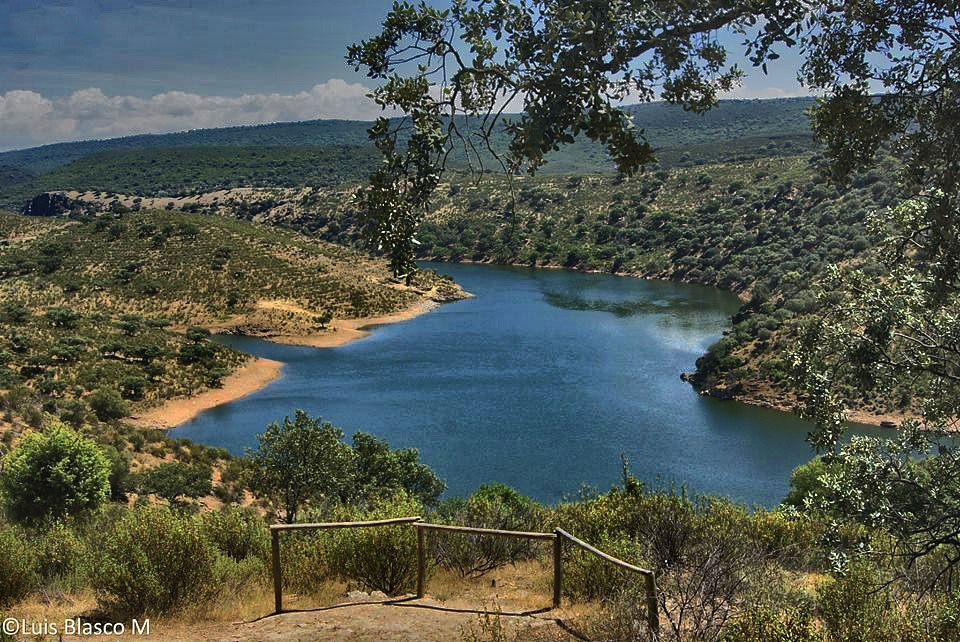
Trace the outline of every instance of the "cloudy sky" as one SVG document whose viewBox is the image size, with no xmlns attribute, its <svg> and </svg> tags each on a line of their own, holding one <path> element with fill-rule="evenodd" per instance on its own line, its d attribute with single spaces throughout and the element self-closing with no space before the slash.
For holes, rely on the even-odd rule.
<svg viewBox="0 0 960 642">
<path fill-rule="evenodd" d="M 346 46 L 374 34 L 391 1 L 381 0 L 0 0 L 0 151 L 59 141 L 220 126 L 321 118 L 372 119 L 379 111 L 364 95 L 369 91 L 366 77 L 344 64 Z M 797 60 L 786 54 L 767 76 L 754 69 L 736 97 L 763 97 L 802 95 L 803 91 L 794 78 Z"/>
</svg>

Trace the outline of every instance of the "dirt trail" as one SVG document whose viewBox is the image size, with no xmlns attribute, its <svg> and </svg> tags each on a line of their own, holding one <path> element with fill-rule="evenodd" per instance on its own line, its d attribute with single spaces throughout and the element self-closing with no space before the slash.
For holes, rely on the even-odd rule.
<svg viewBox="0 0 960 642">
<path fill-rule="evenodd" d="M 477 605 L 458 601 L 438 601 L 428 597 L 419 600 L 412 596 L 395 600 L 347 602 L 323 608 L 265 617 L 252 622 L 232 624 L 208 630 L 202 625 L 181 637 L 169 637 L 158 630 L 163 641 L 184 640 L 209 640 L 239 642 L 329 642 L 388 642 L 448 642 L 466 639 L 464 631 L 479 631 Z M 508 639 L 547 641 L 576 640 L 579 635 L 565 623 L 569 614 L 561 610 L 512 608 L 502 604 L 499 611 L 486 611 L 494 621 L 498 617 Z"/>
</svg>

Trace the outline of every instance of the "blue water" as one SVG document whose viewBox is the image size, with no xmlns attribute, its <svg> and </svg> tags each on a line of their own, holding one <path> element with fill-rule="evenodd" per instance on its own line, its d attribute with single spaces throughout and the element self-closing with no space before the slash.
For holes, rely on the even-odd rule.
<svg viewBox="0 0 960 642">
<path fill-rule="evenodd" d="M 467 494 L 483 482 L 502 481 L 539 500 L 552 501 L 576 495 L 583 486 L 606 490 L 621 478 L 621 452 L 629 458 L 634 475 L 651 484 L 684 483 L 692 490 L 726 495 L 750 504 L 775 505 L 786 495 L 790 470 L 813 455 L 804 438 L 811 426 L 788 414 L 702 397 L 678 378 L 721 333 L 738 304 L 731 295 L 706 287 L 564 271 L 451 264 L 426 264 L 450 276 L 477 297 L 447 305 L 409 321 L 378 327 L 370 337 L 331 349 L 278 345 L 251 338 L 225 337 L 222 341 L 244 352 L 285 362 L 281 378 L 254 394 L 210 410 L 177 428 L 173 434 L 241 453 L 269 423 L 302 408 L 352 432 L 361 429 L 386 439 L 393 447 L 413 447 L 448 484 L 447 495 Z"/>
</svg>

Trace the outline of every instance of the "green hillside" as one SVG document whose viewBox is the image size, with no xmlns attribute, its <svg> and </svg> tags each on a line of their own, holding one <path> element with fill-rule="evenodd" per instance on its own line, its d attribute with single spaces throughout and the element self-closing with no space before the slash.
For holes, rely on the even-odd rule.
<svg viewBox="0 0 960 642">
<path fill-rule="evenodd" d="M 131 138 L 93 143 L 73 143 L 0 154 L 0 162 L 16 163 L 45 172 L 36 177 L 17 167 L 9 167 L 10 181 L 0 171 L 0 206 L 16 210 L 40 192 L 63 190 L 97 191 L 145 196 L 178 196 L 235 187 L 327 187 L 362 181 L 379 162 L 379 155 L 369 146 L 363 126 L 345 121 L 319 121 L 244 128 L 201 130 L 181 134 Z M 633 107 L 638 123 L 657 149 L 660 168 L 794 155 L 816 150 L 803 112 L 810 104 L 809 98 L 766 101 L 722 101 L 716 109 L 700 117 L 661 103 Z M 603 148 L 583 139 L 552 153 L 541 174 L 610 174 L 614 170 Z M 468 165 L 462 153 L 454 153 L 448 162 L 453 171 L 464 171 Z M 482 158 L 485 170 L 496 174 L 497 163 L 489 153 Z M 56 152 L 54 164 L 35 160 L 52 151 Z M 497 146 L 506 148 L 505 137 Z"/>
<path fill-rule="evenodd" d="M 61 190 L 87 190 L 155 196 L 181 195 L 242 186 L 275 187 L 309 185 L 325 187 L 363 180 L 370 172 L 376 161 L 376 152 L 368 147 L 321 146 L 293 147 L 263 146 L 207 146 L 105 151 L 69 163 L 41 176 L 4 187 L 0 183 L 0 205 L 19 210 L 30 198 L 42 192 Z"/>
<path fill-rule="evenodd" d="M 17 184 L 27 182 L 34 178 L 34 175 L 18 167 L 5 165 L 0 165 L 0 189 L 6 188 Z"/>
<path fill-rule="evenodd" d="M 133 136 L 114 139 L 55 144 L 22 150 L 0 153 L 0 164 L 17 167 L 35 174 L 45 173 L 84 157 L 111 150 L 140 150 L 171 147 L 224 146 L 368 146 L 367 122 L 336 120 L 312 121 L 198 130 L 170 134 Z M 813 103 L 809 97 L 771 100 L 725 100 L 707 114 L 696 115 L 662 102 L 629 107 L 638 126 L 656 147 L 709 143 L 750 136 L 772 136 L 808 132 L 804 111 Z M 587 162 L 607 167 L 603 150 L 586 142 L 577 142 L 556 153 L 551 160 L 554 171 L 569 172 Z"/>
<path fill-rule="evenodd" d="M 738 294 L 745 303 L 726 335 L 698 362 L 694 382 L 709 393 L 783 407 L 789 406 L 783 359 L 800 325 L 817 313 L 816 284 L 830 264 L 867 260 L 871 246 L 864 223 L 868 213 L 892 205 L 899 196 L 894 185 L 883 178 L 896 170 L 888 163 L 857 177 L 846 188 L 832 185 L 820 169 L 821 156 L 804 154 L 705 164 L 684 163 L 625 180 L 607 176 L 551 175 L 510 179 L 493 175 L 478 182 L 457 177 L 442 186 L 417 237 L 419 258 L 447 261 L 475 261 L 602 271 L 712 285 Z M 270 219 L 342 244 L 361 244 L 349 191 L 337 188 L 291 195 L 292 201 L 273 201 Z M 850 390 L 860 408 L 878 414 L 896 411 L 899 391 L 884 399 L 867 399 Z M 263 211 L 253 204 L 232 206 L 232 213 L 243 218 Z M 591 302 L 565 301 L 563 305 L 587 305 Z"/>
<path fill-rule="evenodd" d="M 50 412 L 69 412 L 99 388 L 116 393 L 134 403 L 149 403 L 219 385 L 224 377 L 247 357 L 208 341 L 202 333 L 182 333 L 192 325 L 264 335 L 298 335 L 322 333 L 324 312 L 340 319 L 391 313 L 423 300 L 425 290 L 442 282 L 430 274 L 423 274 L 413 288 L 400 287 L 390 279 L 383 263 L 352 251 L 279 228 L 225 218 L 156 211 L 85 219 L 33 219 L 14 214 L 0 214 L 0 227 L 4 240 L 0 253 L 0 388 L 20 390 Z"/>
</svg>

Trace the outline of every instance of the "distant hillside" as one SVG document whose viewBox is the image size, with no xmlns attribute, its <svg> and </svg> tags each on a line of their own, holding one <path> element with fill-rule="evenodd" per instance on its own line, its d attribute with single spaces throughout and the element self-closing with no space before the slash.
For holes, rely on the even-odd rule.
<svg viewBox="0 0 960 642">
<path fill-rule="evenodd" d="M 26 201 L 41 192 L 67 190 L 114 192 L 147 196 L 184 195 L 242 186 L 259 187 L 292 187 L 304 185 L 327 187 L 363 180 L 369 173 L 379 157 L 371 147 L 319 146 L 200 146 L 193 147 L 103 151 L 67 164 L 41 176 L 3 186 L 0 180 L 0 205 L 19 210 Z"/>
<path fill-rule="evenodd" d="M 141 135 L 110 139 L 51 144 L 22 150 L 0 153 L 0 164 L 15 166 L 37 174 L 45 173 L 79 159 L 101 152 L 116 150 L 137 150 L 176 147 L 217 146 L 307 146 L 366 145 L 367 139 L 366 131 L 370 123 L 358 121 L 330 120 L 305 121 L 264 125 L 192 130 L 178 133 Z"/>
<path fill-rule="evenodd" d="M 4 165 L 0 165 L 0 189 L 27 182 L 34 178 L 34 175 L 18 167 Z"/>
<path fill-rule="evenodd" d="M 318 120 L 311 121 L 197 130 L 170 134 L 132 136 L 112 139 L 55 144 L 22 150 L 0 153 L 0 164 L 18 167 L 35 174 L 40 174 L 96 153 L 113 150 L 135 150 L 176 147 L 219 146 L 368 146 L 368 122 L 340 120 Z M 628 108 L 635 116 L 637 127 L 644 130 L 654 145 L 661 147 L 696 144 L 746 136 L 778 135 L 809 131 L 803 112 L 813 104 L 811 97 L 767 100 L 722 100 L 717 108 L 702 116 L 684 112 L 680 108 L 662 103 L 638 105 Z M 585 155 L 603 160 L 602 150 L 587 143 L 579 142 L 563 150 L 551 160 L 561 172 L 573 171 L 569 164 L 570 158 L 577 159 Z"/>
<path fill-rule="evenodd" d="M 89 143 L 72 143 L 0 155 L 0 162 L 12 162 L 35 154 L 62 153 L 57 162 L 76 157 L 33 179 L 23 171 L 19 179 L 0 184 L 0 206 L 18 210 L 37 193 L 62 190 L 93 191 L 144 196 L 181 196 L 237 187 L 330 187 L 364 180 L 378 161 L 378 156 L 366 140 L 365 125 L 343 121 L 318 121 L 310 122 L 198 131 L 170 135 L 121 139 Z M 662 103 L 632 107 L 647 137 L 658 147 L 658 161 L 662 168 L 793 155 L 815 150 L 804 112 L 811 102 L 808 98 L 760 101 L 726 101 L 702 117 Z M 552 153 L 541 174 L 609 174 L 614 169 L 601 146 L 582 140 Z M 465 157 L 453 155 L 450 161 L 451 170 L 466 169 Z M 488 171 L 497 166 L 490 155 L 483 159 Z M 114 147 L 130 144 L 141 148 Z M 506 147 L 505 137 L 498 147 Z"/>
</svg>

